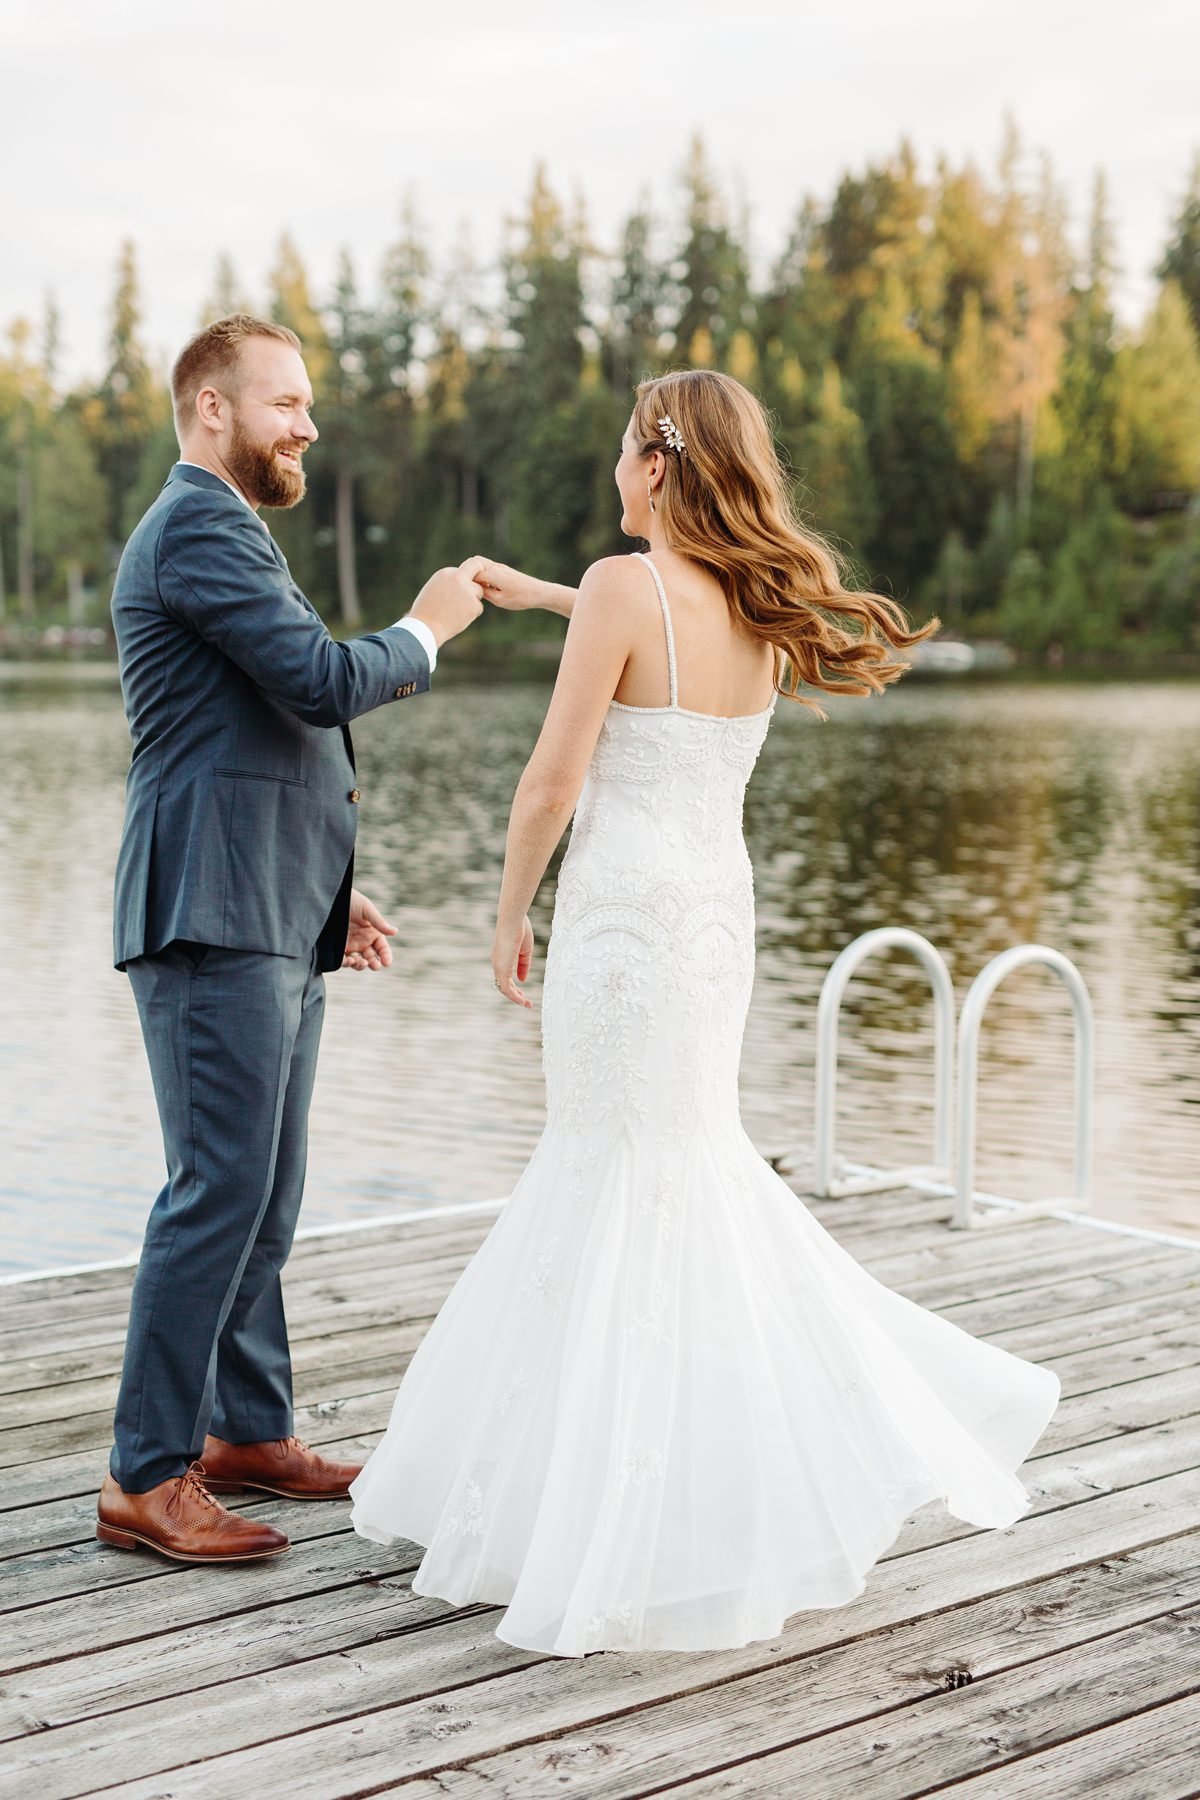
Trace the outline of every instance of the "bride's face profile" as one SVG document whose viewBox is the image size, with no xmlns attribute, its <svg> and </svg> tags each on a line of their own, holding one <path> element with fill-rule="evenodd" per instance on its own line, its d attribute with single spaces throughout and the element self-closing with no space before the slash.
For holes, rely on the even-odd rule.
<svg viewBox="0 0 1200 1800">
<path fill-rule="evenodd" d="M 621 453 L 614 472 L 614 476 L 623 507 L 620 529 L 627 536 L 648 539 L 651 515 L 647 495 L 647 485 L 652 482 L 656 487 L 661 481 L 663 458 L 657 451 L 644 458 L 639 452 L 633 429 L 633 418 L 631 414 L 621 441 Z"/>
</svg>

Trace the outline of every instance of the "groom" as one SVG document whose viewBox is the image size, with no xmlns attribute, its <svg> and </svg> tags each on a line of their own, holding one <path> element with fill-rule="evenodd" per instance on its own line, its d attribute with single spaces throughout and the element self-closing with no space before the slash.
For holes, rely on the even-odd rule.
<svg viewBox="0 0 1200 1800">
<path fill-rule="evenodd" d="M 479 559 L 434 573 L 404 618 L 380 632 L 336 643 L 292 578 L 259 510 L 294 506 L 306 491 L 302 458 L 317 434 L 299 339 L 284 327 L 237 313 L 198 332 L 178 356 L 171 379 L 180 459 L 126 545 L 115 580 L 112 609 L 133 752 L 115 886 L 114 961 L 130 978 L 151 1068 L 169 1175 L 151 1211 L 134 1285 L 110 1466 L 98 1500 L 97 1537 L 121 1548 L 148 1546 L 184 1562 L 220 1562 L 276 1555 L 289 1547 L 283 1532 L 225 1509 L 212 1494 L 250 1488 L 304 1500 L 344 1496 L 359 1466 L 320 1458 L 292 1435 L 291 1371 L 279 1276 L 292 1242 L 304 1181 L 307 1118 L 324 1006 L 324 973 L 342 967 L 376 970 L 390 963 L 393 928 L 351 882 L 359 791 L 347 721 L 377 707 L 428 691 L 438 647 L 480 615 Z"/>
</svg>

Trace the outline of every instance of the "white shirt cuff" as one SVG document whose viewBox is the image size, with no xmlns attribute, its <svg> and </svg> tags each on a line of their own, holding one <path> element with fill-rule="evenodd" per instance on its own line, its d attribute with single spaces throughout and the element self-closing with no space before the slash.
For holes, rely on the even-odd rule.
<svg viewBox="0 0 1200 1800">
<path fill-rule="evenodd" d="M 422 620 L 407 616 L 394 622 L 394 628 L 405 629 L 414 635 L 427 653 L 431 674 L 436 666 L 438 645 L 432 629 Z"/>
</svg>

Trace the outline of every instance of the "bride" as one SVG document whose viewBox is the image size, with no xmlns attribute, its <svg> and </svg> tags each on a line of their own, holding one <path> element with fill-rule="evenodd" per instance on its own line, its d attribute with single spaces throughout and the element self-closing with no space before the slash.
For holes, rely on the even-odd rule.
<svg viewBox="0 0 1200 1800">
<path fill-rule="evenodd" d="M 625 533 L 647 541 L 650 552 L 604 558 L 587 569 L 577 595 L 490 562 L 479 579 L 504 606 L 548 605 L 571 615 L 553 698 L 512 806 L 492 962 L 498 991 L 523 1007 L 534 942 L 526 912 L 571 813 L 547 951 L 541 1011 L 547 1121 L 529 1164 L 409 1363 L 384 1436 L 351 1487 L 353 1528 L 365 1538 L 427 1546 L 411 1587 L 454 1604 L 502 1603 L 497 1637 L 522 1648 L 571 1657 L 602 1649 L 711 1649 L 776 1637 L 792 1612 L 849 1603 L 910 1512 L 934 1498 L 977 1527 L 1008 1527 L 1030 1506 L 1016 1471 L 1055 1411 L 1061 1386 L 1053 1372 L 987 1343 L 881 1285 L 844 1251 L 754 1148 L 739 1120 L 738 1062 L 754 967 L 753 876 L 742 833 L 742 796 L 780 696 L 810 706 L 799 685 L 860 695 L 879 691 L 911 665 L 888 657 L 938 628 L 910 631 L 895 601 L 843 588 L 832 550 L 795 521 L 763 407 L 730 376 L 696 369 L 640 383 L 615 470 Z"/>
</svg>

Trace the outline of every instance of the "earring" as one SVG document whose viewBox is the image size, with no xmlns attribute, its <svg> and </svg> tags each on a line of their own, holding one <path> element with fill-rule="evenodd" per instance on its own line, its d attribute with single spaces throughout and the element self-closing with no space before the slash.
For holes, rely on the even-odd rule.
<svg viewBox="0 0 1200 1800">
<path fill-rule="evenodd" d="M 648 482 L 647 489 L 647 494 L 651 513 L 655 513 L 655 503 L 653 497 L 652 485 Z"/>
</svg>

